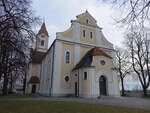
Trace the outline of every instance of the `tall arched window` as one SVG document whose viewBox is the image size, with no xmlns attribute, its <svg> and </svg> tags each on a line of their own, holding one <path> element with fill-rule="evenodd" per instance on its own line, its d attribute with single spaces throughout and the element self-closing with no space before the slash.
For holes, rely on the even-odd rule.
<svg viewBox="0 0 150 113">
<path fill-rule="evenodd" d="M 85 30 L 83 30 L 83 37 L 85 37 Z"/>
<path fill-rule="evenodd" d="M 89 22 L 87 18 L 86 21 L 87 25 Z"/>
<path fill-rule="evenodd" d="M 41 46 L 44 46 L 44 40 L 41 40 Z"/>
<path fill-rule="evenodd" d="M 66 54 L 66 60 L 65 58 L 66 62 L 66 63 L 70 63 L 70 52 L 67 51 Z"/>
</svg>

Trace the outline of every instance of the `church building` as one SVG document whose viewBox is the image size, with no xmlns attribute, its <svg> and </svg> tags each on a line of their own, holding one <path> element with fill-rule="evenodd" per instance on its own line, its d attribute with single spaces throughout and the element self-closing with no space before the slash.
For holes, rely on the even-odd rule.
<svg viewBox="0 0 150 113">
<path fill-rule="evenodd" d="M 67 30 L 63 32 L 56 32 L 56 38 L 48 49 L 48 41 L 50 37 L 46 29 L 45 23 L 44 22 L 36 37 L 36 46 L 32 53 L 32 61 L 30 65 L 29 73 L 27 79 L 27 86 L 26 93 L 37 93 L 42 95 L 53 96 L 74 96 L 92 98 L 96 98 L 102 95 L 111 96 L 120 96 L 119 83 L 119 79 L 116 72 L 112 69 L 115 65 L 115 52 L 113 46 L 113 44 L 108 41 L 103 34 L 102 28 L 97 25 L 97 22 L 91 15 L 87 10 L 83 14 L 77 15 L 75 20 L 71 20 L 71 27 Z"/>
</svg>

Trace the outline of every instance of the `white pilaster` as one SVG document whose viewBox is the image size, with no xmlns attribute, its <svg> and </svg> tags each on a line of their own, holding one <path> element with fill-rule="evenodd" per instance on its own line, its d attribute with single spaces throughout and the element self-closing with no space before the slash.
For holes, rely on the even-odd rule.
<svg viewBox="0 0 150 113">
<path fill-rule="evenodd" d="M 61 73 L 61 64 L 62 60 L 61 62 L 62 48 L 62 43 L 58 41 L 55 42 L 55 45 L 54 58 L 55 56 L 54 61 L 54 65 L 53 80 L 52 95 L 60 93 L 59 89 L 60 87 Z"/>
<path fill-rule="evenodd" d="M 74 65 L 76 65 L 80 60 L 80 46 L 76 44 L 75 43 L 75 47 L 74 50 L 75 48 L 74 53 Z"/>
<path fill-rule="evenodd" d="M 74 27 L 73 32 L 74 38 L 75 40 L 73 41 L 80 42 L 80 24 L 78 23 L 74 23 L 76 22 L 72 23 L 73 25 L 73 29 Z"/>
</svg>

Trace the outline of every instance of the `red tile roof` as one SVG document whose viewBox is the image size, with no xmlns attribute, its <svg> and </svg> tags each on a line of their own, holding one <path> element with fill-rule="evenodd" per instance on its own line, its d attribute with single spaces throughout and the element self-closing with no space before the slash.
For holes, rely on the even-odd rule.
<svg viewBox="0 0 150 113">
<path fill-rule="evenodd" d="M 104 56 L 109 58 L 113 58 L 110 56 L 102 50 L 97 47 L 96 47 L 94 48 L 93 48 L 86 53 L 85 55 L 75 67 L 73 70 L 78 69 L 81 67 L 91 67 L 92 59 L 93 61 L 93 56 L 95 56 L 99 55 Z"/>
<path fill-rule="evenodd" d="M 31 83 L 40 83 L 40 81 L 38 77 L 36 76 L 32 76 L 29 81 L 28 83 L 30 84 Z"/>
<path fill-rule="evenodd" d="M 48 32 L 46 28 L 45 23 L 43 23 L 38 33 L 39 34 L 46 34 L 44 35 L 49 36 Z"/>
<path fill-rule="evenodd" d="M 89 51 L 88 52 L 89 55 L 95 56 L 100 55 L 105 56 L 111 58 L 113 57 L 110 56 L 102 50 L 100 48 L 96 47 L 94 48 Z"/>
<path fill-rule="evenodd" d="M 46 53 L 45 52 L 33 51 L 32 54 L 31 59 L 32 57 L 32 63 L 40 64 L 42 60 L 42 59 Z"/>
</svg>

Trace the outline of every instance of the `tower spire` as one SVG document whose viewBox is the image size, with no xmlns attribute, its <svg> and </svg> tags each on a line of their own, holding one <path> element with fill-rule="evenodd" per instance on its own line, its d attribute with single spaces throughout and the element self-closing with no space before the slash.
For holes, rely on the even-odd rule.
<svg viewBox="0 0 150 113">
<path fill-rule="evenodd" d="M 49 35 L 46 28 L 45 23 L 45 21 L 44 21 L 38 33 L 39 34 L 43 34 L 49 37 Z"/>
<path fill-rule="evenodd" d="M 40 29 L 37 35 L 36 36 L 36 48 L 35 46 L 36 51 L 45 52 L 48 50 L 48 45 L 49 35 L 45 25 L 45 22 L 42 23 L 44 24 L 42 24 Z"/>
</svg>

